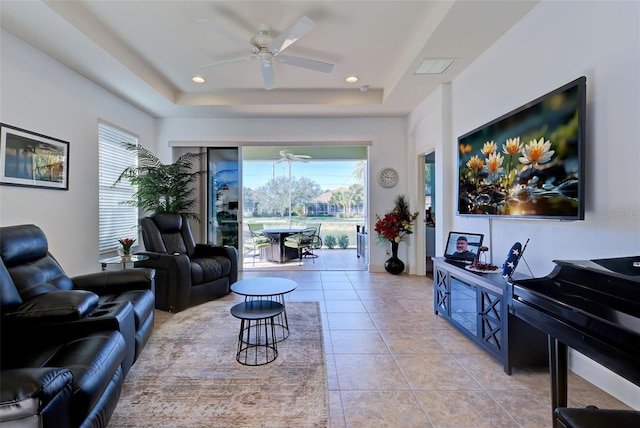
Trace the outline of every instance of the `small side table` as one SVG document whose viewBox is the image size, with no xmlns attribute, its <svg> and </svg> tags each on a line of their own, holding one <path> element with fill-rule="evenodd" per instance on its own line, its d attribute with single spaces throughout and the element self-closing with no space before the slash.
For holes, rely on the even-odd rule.
<svg viewBox="0 0 640 428">
<path fill-rule="evenodd" d="M 289 334 L 289 328 L 284 295 L 297 289 L 297 282 L 285 278 L 275 277 L 256 277 L 241 280 L 231 285 L 230 290 L 237 294 L 245 296 L 245 301 L 260 300 L 273 300 L 283 305 L 283 310 L 281 314 L 276 317 L 275 325 L 280 327 L 277 332 L 276 342 L 279 342 L 287 338 Z"/>
<path fill-rule="evenodd" d="M 278 355 L 274 319 L 283 312 L 284 306 L 280 303 L 268 300 L 254 300 L 240 303 L 233 306 L 230 311 L 233 316 L 241 320 L 236 357 L 236 360 L 243 365 L 256 366 L 270 363 L 276 359 Z"/>
<path fill-rule="evenodd" d="M 122 268 L 126 269 L 126 263 L 132 263 L 140 261 L 148 260 L 149 257 L 144 255 L 132 255 L 128 257 L 118 256 L 102 259 L 97 262 L 101 264 L 102 271 L 106 271 L 107 265 L 112 264 L 122 264 Z"/>
</svg>

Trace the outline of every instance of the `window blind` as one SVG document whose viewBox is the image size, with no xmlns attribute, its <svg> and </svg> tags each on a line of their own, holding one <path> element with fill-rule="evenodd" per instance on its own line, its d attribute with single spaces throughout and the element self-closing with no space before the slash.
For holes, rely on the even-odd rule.
<svg viewBox="0 0 640 428">
<path fill-rule="evenodd" d="M 116 250 L 119 246 L 118 239 L 129 237 L 138 239 L 138 208 L 125 205 L 121 202 L 132 200 L 133 196 L 137 189 L 130 184 L 128 180 L 123 180 L 115 186 L 113 185 L 122 172 L 129 166 L 137 165 L 137 157 L 135 153 L 127 150 L 122 146 L 122 142 L 127 142 L 137 144 L 138 140 L 135 136 L 104 123 L 99 123 L 99 251 L 103 252 Z"/>
</svg>

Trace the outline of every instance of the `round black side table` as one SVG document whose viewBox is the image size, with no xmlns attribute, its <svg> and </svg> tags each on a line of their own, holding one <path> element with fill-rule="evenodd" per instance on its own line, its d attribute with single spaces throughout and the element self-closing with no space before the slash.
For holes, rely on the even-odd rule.
<svg viewBox="0 0 640 428">
<path fill-rule="evenodd" d="M 253 300 L 243 302 L 233 306 L 230 311 L 233 316 L 241 320 L 236 358 L 238 362 L 244 365 L 255 366 L 267 364 L 275 360 L 278 354 L 277 347 L 274 318 L 280 315 L 283 311 L 285 307 L 281 303 L 269 300 Z"/>
</svg>

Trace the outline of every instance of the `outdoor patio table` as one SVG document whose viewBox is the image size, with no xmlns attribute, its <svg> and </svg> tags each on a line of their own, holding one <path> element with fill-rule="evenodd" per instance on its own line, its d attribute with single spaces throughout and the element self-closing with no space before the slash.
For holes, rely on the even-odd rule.
<svg viewBox="0 0 640 428">
<path fill-rule="evenodd" d="M 268 229 L 259 230 L 255 231 L 270 237 L 272 242 L 272 251 L 265 253 L 267 260 L 280 263 L 283 263 L 291 259 L 294 259 L 298 257 L 298 253 L 296 249 L 284 247 L 284 239 L 288 236 L 292 235 L 301 231 L 303 228 L 270 228 Z"/>
</svg>

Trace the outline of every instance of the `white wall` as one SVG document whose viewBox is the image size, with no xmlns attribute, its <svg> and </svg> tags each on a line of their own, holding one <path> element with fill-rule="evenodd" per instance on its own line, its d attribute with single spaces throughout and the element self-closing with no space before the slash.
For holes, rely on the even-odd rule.
<svg viewBox="0 0 640 428">
<path fill-rule="evenodd" d="M 531 238 L 524 256 L 536 277 L 547 275 L 554 266 L 553 259 L 588 259 L 640 255 L 640 193 L 636 184 L 640 182 L 640 147 L 638 143 L 640 110 L 640 2 L 565 2 L 543 1 L 458 77 L 451 82 L 451 137 L 438 141 L 438 135 L 446 135 L 446 128 L 440 129 L 431 121 L 421 122 L 422 118 L 437 115 L 439 110 L 447 111 L 446 98 L 436 93 L 418 108 L 411 117 L 410 126 L 417 128 L 416 148 L 429 147 L 436 140 L 436 151 L 443 153 L 443 167 L 453 173 L 445 174 L 445 181 L 438 191 L 445 195 L 443 211 L 450 229 L 439 231 L 445 234 L 448 230 L 477 231 L 491 237 L 491 251 L 494 263 L 501 265 L 511 244 Z M 472 219 L 455 216 L 457 182 L 455 176 L 457 160 L 457 137 L 582 75 L 587 76 L 587 150 L 586 215 L 584 221 L 568 222 L 509 220 L 493 220 L 491 230 L 488 219 Z M 580 364 L 581 358 L 574 355 L 571 360 L 573 370 L 622 399 L 635 408 L 640 408 L 640 389 L 621 379 L 605 385 Z M 525 264 L 520 263 L 518 270 L 528 275 Z M 441 255 L 444 245 L 437 247 Z"/>
<path fill-rule="evenodd" d="M 179 119 L 155 120 L 108 92 L 6 32 L 2 30 L 2 91 L 0 95 L 0 121 L 15 126 L 70 142 L 70 191 L 58 191 L 16 187 L 0 186 L 0 226 L 33 223 L 41 227 L 47 235 L 51 250 L 68 273 L 73 275 L 95 271 L 100 257 L 97 251 L 98 243 L 97 123 L 100 118 L 138 136 L 141 144 L 153 150 L 164 162 L 171 161 L 176 155 L 170 146 L 170 142 L 187 141 L 227 145 L 261 142 L 286 143 L 314 142 L 322 144 L 353 142 L 369 144 L 369 169 L 371 173 L 369 185 L 369 231 L 376 213 L 382 214 L 393 208 L 393 200 L 400 193 L 408 194 L 409 161 L 405 118 L 345 119 Z M 401 172 L 400 183 L 392 189 L 384 189 L 377 184 L 375 177 L 376 172 L 387 165 Z M 370 271 L 382 271 L 388 247 L 375 244 L 375 235 L 370 235 L 372 241 L 368 248 Z M 399 254 L 410 269 L 412 257 L 406 245 L 401 245 Z"/>
<path fill-rule="evenodd" d="M 350 142 L 357 144 L 369 144 L 369 219 L 368 230 L 372 231 L 376 213 L 383 214 L 393 208 L 393 201 L 398 194 L 408 194 L 410 177 L 408 172 L 410 160 L 407 149 L 406 118 L 326 118 L 304 119 L 193 119 L 159 119 L 157 139 L 159 145 L 158 150 L 167 150 L 168 145 L 217 146 L 236 146 L 263 143 L 304 145 L 308 144 L 329 145 Z M 388 247 L 376 243 L 375 234 L 370 234 L 369 257 L 369 271 L 384 272 L 383 262 L 388 258 L 386 251 Z M 402 175 L 398 185 L 391 189 L 385 189 L 377 184 L 376 175 L 379 170 L 388 166 L 395 168 Z M 399 256 L 410 269 L 412 257 L 407 245 L 400 245 Z M 412 209 L 417 210 L 417 206 L 412 203 Z"/>
<path fill-rule="evenodd" d="M 146 146 L 154 143 L 154 120 L 148 116 L 6 32 L 1 32 L 0 122 L 63 140 L 69 142 L 69 191 L 4 186 L 0 186 L 0 225 L 4 226 L 33 223 L 42 228 L 47 236 L 50 250 L 69 275 L 93 272 L 99 269 L 98 238 L 98 119 L 112 123 L 138 136 L 142 144 Z"/>
</svg>

